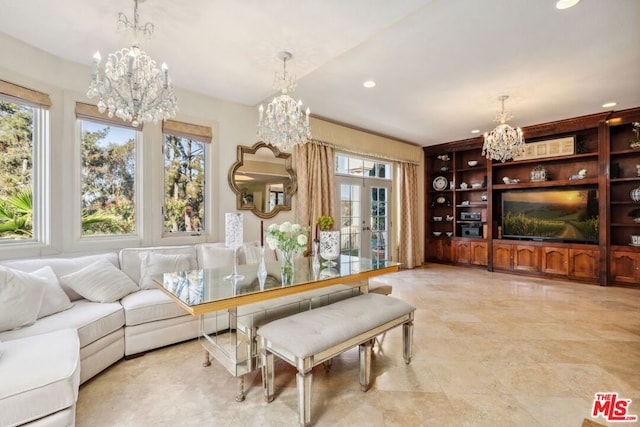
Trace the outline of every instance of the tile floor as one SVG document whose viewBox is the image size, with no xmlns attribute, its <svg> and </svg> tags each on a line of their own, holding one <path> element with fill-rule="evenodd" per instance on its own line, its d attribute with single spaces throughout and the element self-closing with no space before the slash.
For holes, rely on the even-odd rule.
<svg viewBox="0 0 640 427">
<path fill-rule="evenodd" d="M 553 281 L 432 264 L 419 269 L 402 271 L 383 277 L 393 288 L 393 295 L 417 306 L 414 334 L 414 357 L 410 365 L 405 365 L 402 358 L 401 327 L 385 335 L 381 348 L 376 348 L 372 368 L 372 386 L 366 394 L 359 390 L 357 350 L 352 350 L 335 359 L 330 374 L 325 374 L 321 365 L 314 370 L 312 420 L 315 426 L 537 426 L 579 427 L 590 416 L 595 392 L 618 392 L 621 398 L 633 399 L 628 412 L 640 416 L 640 290 Z M 294 370 L 282 362 L 276 363 L 276 399 L 268 405 L 262 398 L 259 372 L 249 375 L 246 401 L 234 402 L 236 381 L 216 361 L 208 368 L 202 367 L 203 351 L 196 340 L 150 352 L 140 358 L 120 361 L 81 387 L 77 408 L 77 426 L 297 426 L 297 407 Z M 599 417 L 592 420 L 605 425 L 628 426 L 632 423 L 610 423 Z"/>
</svg>

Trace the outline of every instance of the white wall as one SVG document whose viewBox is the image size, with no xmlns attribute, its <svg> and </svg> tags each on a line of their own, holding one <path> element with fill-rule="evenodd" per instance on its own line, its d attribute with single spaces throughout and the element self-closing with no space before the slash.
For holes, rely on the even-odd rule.
<svg viewBox="0 0 640 427">
<path fill-rule="evenodd" d="M 80 207 L 79 158 L 78 130 L 74 111 L 76 101 L 92 103 L 85 95 L 89 82 L 90 68 L 61 59 L 0 33 L 0 79 L 49 94 L 53 103 L 50 110 L 51 130 L 51 179 L 50 198 L 51 240 L 44 245 L 0 245 L 0 259 L 17 257 L 112 250 L 127 246 L 193 243 L 193 238 L 162 238 L 162 219 L 161 210 L 163 197 L 162 146 L 161 125 L 144 124 L 141 159 L 144 173 L 142 179 L 142 206 L 138 206 L 142 236 L 127 241 L 108 239 L 80 239 L 79 218 Z M 179 112 L 175 119 L 212 127 L 214 135 L 209 155 L 207 194 L 210 207 L 206 227 L 209 233 L 197 241 L 224 241 L 224 213 L 236 211 L 236 200 L 227 180 L 228 169 L 236 159 L 236 146 L 241 145 L 252 146 L 256 141 L 257 108 L 245 106 L 177 89 Z M 366 148 L 368 152 L 386 154 L 390 141 L 394 143 L 393 156 L 413 160 L 422 159 L 422 150 L 417 147 L 314 119 L 312 129 L 317 128 L 322 140 L 359 150 Z M 244 240 L 259 240 L 260 219 L 248 211 L 244 211 Z M 295 221 L 295 196 L 293 210 L 279 213 L 276 217 L 265 221 L 265 226 L 272 222 Z M 422 207 L 423 188 L 416 194 Z"/>
</svg>

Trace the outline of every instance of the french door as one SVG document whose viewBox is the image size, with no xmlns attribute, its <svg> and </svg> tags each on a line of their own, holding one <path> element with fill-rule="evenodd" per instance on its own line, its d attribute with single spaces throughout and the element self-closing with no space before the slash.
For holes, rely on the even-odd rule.
<svg viewBox="0 0 640 427">
<path fill-rule="evenodd" d="M 391 258 L 389 249 L 391 201 L 391 181 L 382 179 L 341 176 L 336 176 L 338 187 L 338 210 L 341 235 L 341 254 L 358 256 L 381 261 L 385 261 Z"/>
</svg>

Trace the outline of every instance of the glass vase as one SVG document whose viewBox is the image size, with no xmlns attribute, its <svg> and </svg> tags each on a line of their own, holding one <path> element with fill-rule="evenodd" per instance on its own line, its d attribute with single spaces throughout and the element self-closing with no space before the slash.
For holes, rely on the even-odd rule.
<svg viewBox="0 0 640 427">
<path fill-rule="evenodd" d="M 319 277 L 320 267 L 319 243 L 319 240 L 313 240 L 312 244 L 313 246 L 312 270 L 314 279 L 316 279 Z"/>
<path fill-rule="evenodd" d="M 279 250 L 278 255 L 281 265 L 281 281 L 282 285 L 290 285 L 293 283 L 295 272 L 295 266 L 294 259 L 295 253 L 292 251 L 285 251 Z"/>
<path fill-rule="evenodd" d="M 335 261 L 340 255 L 340 231 L 320 231 L 320 256 L 326 260 L 326 266 L 333 267 L 337 265 Z"/>
<path fill-rule="evenodd" d="M 258 267 L 257 276 L 259 282 L 260 288 L 260 290 L 264 290 L 264 287 L 267 276 L 268 275 L 265 262 L 264 252 L 265 250 L 263 245 L 261 248 L 260 246 L 260 258 Z"/>
<path fill-rule="evenodd" d="M 225 218 L 225 246 L 229 248 L 233 249 L 233 265 L 231 274 L 224 278 L 228 280 L 240 280 L 245 277 L 237 272 L 237 251 L 243 244 L 243 213 L 226 213 Z"/>
</svg>

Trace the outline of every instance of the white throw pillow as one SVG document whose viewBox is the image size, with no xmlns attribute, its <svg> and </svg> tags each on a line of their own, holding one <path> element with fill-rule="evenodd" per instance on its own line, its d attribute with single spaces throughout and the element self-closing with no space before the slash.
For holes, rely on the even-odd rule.
<svg viewBox="0 0 640 427">
<path fill-rule="evenodd" d="M 184 254 L 163 254 L 151 252 L 144 252 L 140 254 L 141 264 L 140 272 L 141 276 L 139 285 L 141 289 L 157 289 L 153 282 L 153 276 L 158 274 L 192 270 L 191 261 L 191 256 Z"/>
<path fill-rule="evenodd" d="M 90 301 L 102 303 L 114 302 L 133 292 L 138 291 L 136 284 L 123 272 L 108 261 L 104 260 L 99 260 L 75 272 L 60 277 L 60 282 L 69 287 L 86 299 Z"/>
<path fill-rule="evenodd" d="M 201 249 L 202 258 L 200 267 L 204 269 L 215 268 L 233 265 L 234 253 L 232 249 L 223 246 L 209 245 L 203 245 Z"/>
<path fill-rule="evenodd" d="M 260 261 L 260 252 L 261 248 L 258 246 L 245 246 L 244 249 L 247 264 L 258 264 Z M 275 250 L 265 247 L 264 254 L 265 262 L 273 262 L 277 261 L 276 254 Z"/>
<path fill-rule="evenodd" d="M 37 320 L 37 316 L 40 309 L 47 284 L 46 280 L 29 273 L 7 268 L 0 267 L 0 331 L 11 330 L 32 324 Z"/>
<path fill-rule="evenodd" d="M 60 286 L 57 276 L 50 266 L 45 266 L 36 271 L 31 274 L 46 280 L 46 285 L 41 307 L 37 316 L 37 319 L 69 309 L 73 306 L 68 296 Z"/>
</svg>

